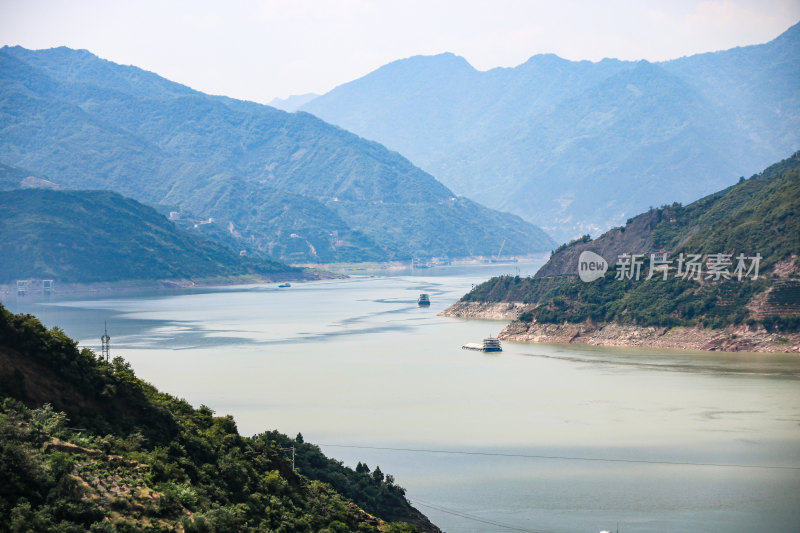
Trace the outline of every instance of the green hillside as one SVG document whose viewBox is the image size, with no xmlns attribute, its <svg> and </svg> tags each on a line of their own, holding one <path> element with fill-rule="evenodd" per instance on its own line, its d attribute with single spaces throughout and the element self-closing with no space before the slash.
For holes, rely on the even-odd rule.
<svg viewBox="0 0 800 533">
<path fill-rule="evenodd" d="M 560 270 L 563 274 L 520 278 L 503 277 L 491 279 L 464 296 L 461 300 L 490 302 L 521 301 L 536 307 L 521 316 L 521 320 L 553 323 L 594 321 L 651 326 L 698 326 L 714 328 L 742 324 L 786 331 L 800 330 L 800 170 L 800 152 L 733 187 L 684 206 L 665 206 L 646 215 L 654 224 L 644 227 L 635 220 L 590 242 L 579 241 L 560 249 L 540 271 L 552 272 Z M 707 272 L 698 280 L 676 277 L 676 258 L 682 253 L 707 257 L 714 254 L 731 254 L 730 279 L 708 277 Z M 602 279 L 589 283 L 581 282 L 576 276 L 578 252 L 585 250 L 602 253 L 611 266 Z M 645 255 L 640 280 L 618 276 L 617 257 L 623 253 Z M 666 280 L 660 271 L 648 280 L 649 252 L 671 251 L 672 262 Z M 628 234 L 637 223 L 639 232 L 650 231 L 650 235 L 640 235 L 639 242 L 648 243 L 649 249 L 611 248 L 620 233 Z M 735 272 L 738 253 L 750 258 L 761 255 L 758 279 L 753 279 L 753 273 L 739 280 Z M 748 269 L 753 261 L 745 260 Z"/>
<path fill-rule="evenodd" d="M 119 357 L 106 362 L 56 329 L 47 330 L 34 316 L 12 314 L 0 305 L 0 480 L 0 523 L 7 532 L 223 532 L 240 533 L 263 531 L 316 533 L 440 531 L 406 501 L 403 489 L 377 468 L 356 471 L 322 455 L 319 448 L 273 431 L 247 438 L 239 435 L 232 416 L 217 416 L 205 405 L 197 409 L 137 378 L 129 364 Z M 284 449 L 293 445 L 297 453 L 295 472 Z M 383 522 L 382 518 L 411 522 L 415 525 Z"/>
<path fill-rule="evenodd" d="M 766 270 L 789 255 L 800 253 L 800 151 L 791 157 L 774 165 L 747 180 L 742 179 L 737 185 L 686 206 L 670 206 L 661 210 L 664 220 L 658 225 L 653 233 L 654 248 L 707 254 L 728 251 L 760 253 L 763 258 L 761 264 Z"/>
<path fill-rule="evenodd" d="M 496 254 L 504 239 L 506 253 L 518 255 L 551 249 L 553 242 L 543 231 L 515 216 L 487 210 L 473 203 L 456 202 L 454 193 L 399 154 L 305 113 L 288 113 L 266 106 L 206 95 L 134 67 L 118 65 L 85 52 L 61 48 L 33 51 L 16 46 L 0 49 L 0 161 L 47 176 L 70 188 L 112 190 L 146 203 L 163 205 L 189 219 L 213 219 L 251 253 L 288 261 L 317 262 L 391 260 L 442 255 L 453 257 Z M 462 220 L 478 220 L 486 225 L 462 225 Z M 404 236 L 415 236 L 413 244 Z"/>
<path fill-rule="evenodd" d="M 61 191 L 37 189 L 0 191 L 0 282 L 7 283 L 17 279 L 44 278 L 67 282 L 84 282 L 134 280 L 217 278 L 248 275 L 263 278 L 302 277 L 303 271 L 275 261 L 243 257 L 220 245 L 178 229 L 175 225 L 153 209 L 116 193 L 107 191 Z"/>
</svg>

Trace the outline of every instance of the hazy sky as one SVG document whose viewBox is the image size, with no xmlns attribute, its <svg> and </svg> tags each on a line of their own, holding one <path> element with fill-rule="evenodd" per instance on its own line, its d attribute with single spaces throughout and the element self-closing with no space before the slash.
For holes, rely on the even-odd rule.
<svg viewBox="0 0 800 533">
<path fill-rule="evenodd" d="M 202 91 L 267 103 L 272 97 L 309 92 L 323 93 L 342 83 L 355 79 L 393 60 L 420 54 L 434 54 L 448 51 L 465 57 L 477 69 L 518 65 L 537 53 L 553 53 L 568 59 L 600 60 L 604 57 L 657 60 L 769 41 L 800 20 L 800 0 L 555 0 L 551 1 L 527 0 L 263 0 L 259 1 L 151 0 L 122 1 L 104 0 L 0 0 L 0 43 L 38 49 L 64 45 L 74 48 L 85 48 L 99 56 L 123 64 L 133 64 Z"/>
</svg>

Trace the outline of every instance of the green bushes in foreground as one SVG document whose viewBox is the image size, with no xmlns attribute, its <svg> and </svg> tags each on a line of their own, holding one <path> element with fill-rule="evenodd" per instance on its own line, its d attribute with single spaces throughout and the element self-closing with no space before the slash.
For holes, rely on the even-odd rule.
<svg viewBox="0 0 800 533">
<path fill-rule="evenodd" d="M 272 431 L 250 438 L 240 436 L 232 416 L 217 416 L 206 406 L 195 409 L 185 401 L 163 393 L 137 378 L 129 364 L 120 358 L 106 363 L 88 350 L 82 350 L 58 328 L 47 329 L 31 315 L 13 315 L 0 305 L 0 428 L 0 521 L 9 531 L 76 532 L 94 531 L 319 532 L 378 532 L 379 521 L 351 503 L 351 499 L 376 516 L 424 517 L 411 507 L 392 478 L 354 471 L 322 455 L 318 448 Z M 290 442 L 296 446 L 298 471 L 293 471 L 282 449 Z M 414 525 L 394 524 L 388 530 L 400 532 L 419 531 Z"/>
</svg>

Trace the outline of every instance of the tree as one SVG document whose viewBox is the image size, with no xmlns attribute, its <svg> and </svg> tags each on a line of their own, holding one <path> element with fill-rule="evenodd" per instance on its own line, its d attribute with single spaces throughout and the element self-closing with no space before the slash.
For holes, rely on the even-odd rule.
<svg viewBox="0 0 800 533">
<path fill-rule="evenodd" d="M 31 427 L 39 432 L 40 436 L 44 434 L 53 434 L 58 432 L 66 426 L 67 419 L 66 413 L 55 411 L 50 403 L 45 403 L 42 407 L 31 411 Z"/>
<path fill-rule="evenodd" d="M 372 475 L 373 479 L 379 484 L 383 482 L 384 478 L 384 476 L 379 467 L 378 465 L 373 472 Z"/>
</svg>

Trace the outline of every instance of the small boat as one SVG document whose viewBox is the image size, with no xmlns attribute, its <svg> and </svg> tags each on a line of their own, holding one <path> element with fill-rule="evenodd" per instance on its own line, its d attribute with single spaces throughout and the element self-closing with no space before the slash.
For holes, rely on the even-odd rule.
<svg viewBox="0 0 800 533">
<path fill-rule="evenodd" d="M 430 303 L 429 295 L 425 293 L 423 293 L 419 295 L 418 301 L 418 305 L 421 306 L 430 306 L 431 302 Z"/>
<path fill-rule="evenodd" d="M 284 288 L 291 287 L 290 283 L 286 282 L 285 283 L 279 284 L 278 287 L 280 288 Z"/>
<path fill-rule="evenodd" d="M 469 343 L 462 346 L 462 349 L 468 349 L 486 352 L 498 352 L 503 351 L 499 340 L 491 336 L 483 339 L 482 344 L 474 343 Z"/>
</svg>

